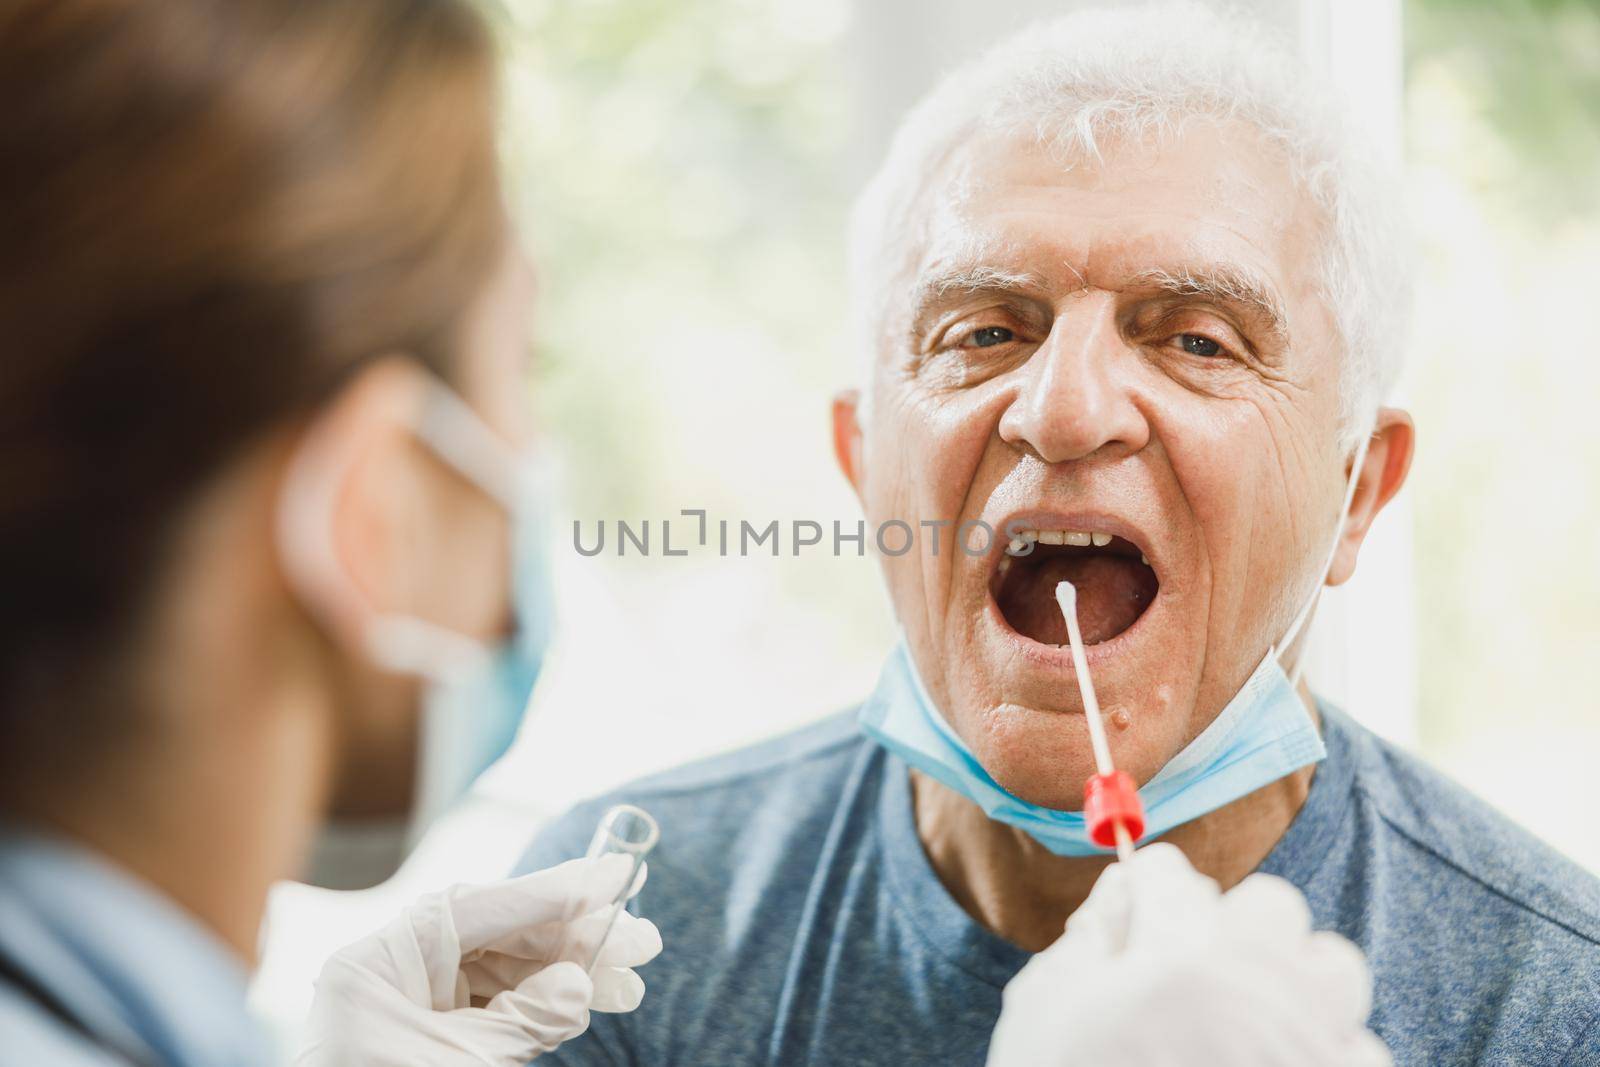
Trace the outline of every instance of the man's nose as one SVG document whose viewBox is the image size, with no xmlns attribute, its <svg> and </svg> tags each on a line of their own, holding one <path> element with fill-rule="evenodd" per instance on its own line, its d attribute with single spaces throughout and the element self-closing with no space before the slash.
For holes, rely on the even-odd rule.
<svg viewBox="0 0 1600 1067">
<path fill-rule="evenodd" d="M 1148 442 L 1150 427 L 1134 398 L 1130 381 L 1138 360 L 1121 337 L 1115 318 L 1112 294 L 1092 294 L 1075 299 L 1072 306 L 1057 317 L 1046 340 L 1022 368 L 1016 394 L 1002 418 L 999 429 L 1002 439 L 1014 445 L 1030 447 L 1047 463 L 1070 462 L 1109 448 L 1135 453 Z"/>
</svg>

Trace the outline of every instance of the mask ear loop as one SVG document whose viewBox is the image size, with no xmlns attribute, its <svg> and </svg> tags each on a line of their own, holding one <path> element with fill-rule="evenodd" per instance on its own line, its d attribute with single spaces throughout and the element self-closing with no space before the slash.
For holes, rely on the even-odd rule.
<svg viewBox="0 0 1600 1067">
<path fill-rule="evenodd" d="M 426 383 L 424 404 L 412 427 L 418 438 L 445 464 L 498 503 L 514 523 L 520 507 L 517 453 L 447 386 L 431 378 Z M 436 682 L 448 682 L 487 668 L 493 654 L 480 643 L 417 616 L 385 613 L 373 619 L 367 640 L 377 660 L 392 670 L 422 675 Z"/>
<path fill-rule="evenodd" d="M 1320 596 L 1320 591 L 1327 578 L 1341 542 L 1344 527 L 1362 471 L 1372 436 L 1370 432 L 1362 436 L 1355 451 L 1332 541 L 1315 586 L 1281 640 L 1271 652 L 1275 658 L 1281 649 L 1289 648 L 1306 624 Z M 1297 687 L 1304 670 L 1305 658 L 1303 653 L 1289 674 L 1290 687 Z"/>
<path fill-rule="evenodd" d="M 508 514 L 514 516 L 521 506 L 518 471 L 520 467 L 520 455 L 484 422 L 482 418 L 451 390 L 438 381 L 430 380 L 426 388 L 426 400 L 414 427 L 419 439 L 442 461 L 501 505 Z"/>
<path fill-rule="evenodd" d="M 340 561 L 334 543 L 332 517 L 341 476 L 349 462 L 331 463 L 320 440 L 309 440 L 290 463 L 280 498 L 278 532 L 280 555 L 291 572 L 306 577 L 312 570 L 341 584 L 347 596 L 367 608 L 364 640 L 375 663 L 387 670 L 443 683 L 484 668 L 492 655 L 480 642 L 417 616 L 375 610 Z M 431 378 L 424 385 L 425 396 L 420 414 L 412 421 L 412 431 L 445 464 L 485 492 L 514 517 L 517 507 L 515 452 L 447 387 Z"/>
</svg>

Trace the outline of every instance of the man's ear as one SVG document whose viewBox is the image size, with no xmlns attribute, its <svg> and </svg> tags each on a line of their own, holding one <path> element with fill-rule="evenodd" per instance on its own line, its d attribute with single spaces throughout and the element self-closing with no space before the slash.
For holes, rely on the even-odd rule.
<svg viewBox="0 0 1600 1067">
<path fill-rule="evenodd" d="M 860 395 L 858 390 L 848 389 L 835 394 L 832 404 L 833 442 L 836 461 L 841 471 L 860 497 L 862 493 L 862 433 L 858 418 L 860 406 Z"/>
<path fill-rule="evenodd" d="M 334 642 L 354 654 L 363 654 L 373 613 L 393 609 L 405 600 L 407 546 L 401 543 L 415 527 L 408 515 L 421 493 L 410 493 L 421 458 L 411 430 L 424 399 L 427 373 L 411 360 L 397 357 L 377 361 L 356 374 L 299 432 L 283 478 L 278 504 L 279 557 L 289 589 Z"/>
<path fill-rule="evenodd" d="M 1415 430 L 1410 414 L 1402 409 L 1385 407 L 1379 410 L 1345 524 L 1327 579 L 1327 585 L 1336 586 L 1348 580 L 1354 573 L 1360 548 L 1378 513 L 1392 500 L 1404 483 L 1414 454 Z"/>
</svg>

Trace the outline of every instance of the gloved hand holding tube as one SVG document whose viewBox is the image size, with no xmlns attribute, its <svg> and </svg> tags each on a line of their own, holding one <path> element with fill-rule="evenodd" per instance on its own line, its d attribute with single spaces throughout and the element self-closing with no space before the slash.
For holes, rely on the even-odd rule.
<svg viewBox="0 0 1600 1067">
<path fill-rule="evenodd" d="M 1371 1002 L 1371 978 L 1359 949 L 1337 934 L 1313 931 L 1305 899 L 1290 883 L 1267 874 L 1251 875 L 1228 893 L 1194 870 L 1177 847 L 1158 842 L 1107 868 L 1058 941 L 1032 959 L 1006 987 L 1001 1017 L 991 1042 L 988 1067 L 1064 1067 L 1111 1063 L 1133 1067 L 1224 1064 L 1240 1067 L 1389 1067 L 1391 1054 L 1365 1024 Z"/>
<path fill-rule="evenodd" d="M 627 1012 L 640 1005 L 645 985 L 632 969 L 651 961 L 661 950 L 661 937 L 652 922 L 612 907 L 635 868 L 629 856 L 612 854 L 575 860 L 519 878 L 486 885 L 458 886 L 424 897 L 381 930 L 342 949 L 328 960 L 318 980 L 305 1045 L 295 1061 L 301 1067 L 461 1067 L 516 1067 L 585 1032 L 591 1011 Z M 636 893 L 645 880 L 642 868 L 628 895 Z"/>
</svg>

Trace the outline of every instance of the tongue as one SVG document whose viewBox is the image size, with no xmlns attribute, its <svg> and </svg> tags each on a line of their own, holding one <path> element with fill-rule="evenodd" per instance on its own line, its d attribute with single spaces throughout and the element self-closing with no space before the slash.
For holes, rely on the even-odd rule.
<svg viewBox="0 0 1600 1067">
<path fill-rule="evenodd" d="M 1008 623 L 1018 632 L 1040 643 L 1064 645 L 1069 641 L 1066 628 L 1054 595 L 1055 586 L 1064 579 L 1076 586 L 1079 623 L 1086 644 L 1095 644 L 1111 639 L 1129 628 L 1147 607 L 1156 590 L 1155 574 L 1146 566 L 1130 558 L 1108 554 L 1060 554 L 1040 559 L 1029 566 L 1024 559 L 1017 560 L 997 596 L 998 604 Z"/>
</svg>

